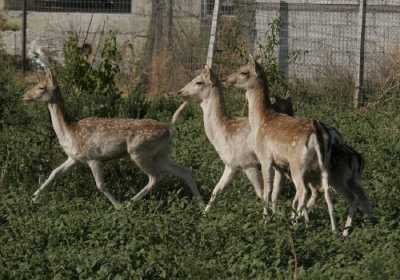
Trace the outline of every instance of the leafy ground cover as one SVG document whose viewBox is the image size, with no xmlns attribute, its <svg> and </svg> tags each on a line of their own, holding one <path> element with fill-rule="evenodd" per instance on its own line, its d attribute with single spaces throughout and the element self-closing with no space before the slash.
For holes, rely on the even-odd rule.
<svg viewBox="0 0 400 280">
<path fill-rule="evenodd" d="M 400 98 L 397 90 L 382 95 L 371 90 L 368 106 L 360 110 L 352 110 L 348 93 L 340 91 L 343 87 L 297 84 L 292 89 L 297 115 L 320 119 L 338 128 L 344 135 L 347 142 L 364 155 L 367 164 L 362 183 L 372 200 L 378 223 L 374 225 L 357 216 L 351 236 L 345 239 L 330 232 L 328 212 L 321 198 L 311 217 L 311 224 L 306 227 L 302 224 L 293 226 L 288 219 L 293 187 L 287 183 L 281 199 L 279 212 L 270 223 L 265 223 L 262 216 L 262 204 L 256 197 L 248 181 L 243 177 L 238 178 L 217 200 L 216 205 L 207 216 L 203 216 L 199 205 L 193 202 L 189 192 L 178 179 L 169 177 L 162 181 L 150 196 L 117 212 L 98 191 L 87 167 L 80 166 L 50 186 L 36 205 L 31 202 L 31 195 L 38 186 L 39 177 L 45 176 L 65 158 L 52 130 L 46 108 L 38 105 L 26 106 L 19 100 L 27 84 L 16 80 L 16 71 L 9 67 L 0 72 L 0 279 L 241 279 L 400 279 L 400 230 L 399 226 L 400 204 Z M 217 155 L 204 135 L 200 110 L 194 104 L 184 115 L 184 120 L 175 125 L 173 157 L 182 165 L 192 167 L 205 200 L 209 198 L 210 192 L 222 173 L 223 167 Z M 64 87 L 68 111 L 78 118 L 94 114 L 131 117 L 150 117 L 165 121 L 169 120 L 178 105 L 176 100 L 164 99 L 151 103 L 144 100 L 144 90 L 139 88 L 127 98 L 113 100 L 113 110 L 102 110 L 104 97 L 71 93 Z M 146 178 L 128 161 L 124 159 L 107 164 L 106 177 L 108 187 L 121 201 L 127 201 L 146 184 Z M 243 114 L 243 100 L 230 94 L 227 98 L 229 111 L 235 114 Z M 336 195 L 336 214 L 339 224 L 343 227 L 347 206 L 340 196 Z"/>
</svg>

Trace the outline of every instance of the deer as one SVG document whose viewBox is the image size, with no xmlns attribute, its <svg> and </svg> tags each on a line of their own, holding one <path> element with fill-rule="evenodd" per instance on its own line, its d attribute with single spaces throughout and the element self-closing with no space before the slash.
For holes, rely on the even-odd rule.
<svg viewBox="0 0 400 280">
<path fill-rule="evenodd" d="M 333 188 L 336 192 L 342 195 L 349 205 L 347 217 L 342 235 L 345 237 L 349 235 L 349 230 L 352 225 L 352 221 L 355 213 L 358 209 L 367 216 L 371 223 L 376 223 L 376 219 L 373 212 L 371 203 L 365 191 L 361 185 L 361 178 L 364 167 L 364 160 L 361 154 L 352 147 L 344 142 L 343 137 L 338 130 L 321 122 L 322 127 L 331 139 L 331 155 L 329 165 L 329 175 L 328 180 L 329 186 Z M 319 176 L 308 176 L 306 179 L 306 184 L 310 189 L 311 195 L 305 207 L 310 210 L 314 207 L 318 196 L 318 192 L 322 191 Z M 276 200 L 280 192 L 281 184 L 275 184 L 273 192 L 275 194 L 272 198 L 272 205 L 276 204 Z M 285 173 L 286 177 L 290 179 L 290 174 Z M 297 202 L 297 196 L 294 201 Z"/>
<path fill-rule="evenodd" d="M 225 112 L 223 88 L 218 78 L 209 66 L 205 65 L 198 75 L 178 92 L 169 94 L 181 97 L 185 100 L 175 113 L 173 118 L 175 121 L 189 100 L 193 100 L 200 105 L 203 115 L 204 130 L 208 139 L 218 154 L 224 165 L 224 170 L 222 175 L 215 187 L 213 189 L 211 197 L 203 213 L 208 212 L 214 203 L 218 194 L 224 190 L 233 180 L 239 171 L 243 171 L 252 185 L 257 196 L 262 199 L 262 190 L 263 186 L 260 168 L 260 164 L 253 150 L 249 145 L 247 140 L 250 133 L 250 125 L 247 118 L 229 118 Z M 292 109 L 290 97 L 287 99 L 276 97 L 276 103 L 271 105 L 278 111 L 284 113 L 293 113 Z M 276 175 L 274 184 L 279 185 L 282 177 Z"/>
<path fill-rule="evenodd" d="M 64 102 L 55 76 L 50 68 L 46 68 L 45 77 L 23 95 L 23 101 L 27 103 L 37 102 L 47 104 L 50 113 L 52 125 L 60 145 L 67 156 L 67 160 L 52 171 L 50 175 L 45 181 L 34 193 L 32 198 L 33 202 L 37 202 L 40 193 L 53 181 L 79 163 L 87 164 L 91 170 L 98 190 L 103 193 L 116 209 L 120 209 L 123 205 L 106 189 L 103 172 L 104 163 L 111 160 L 129 156 L 148 177 L 148 184 L 132 198 L 133 202 L 142 198 L 155 187 L 162 177 L 162 173 L 169 173 L 181 178 L 189 187 L 195 198 L 202 202 L 200 194 L 192 175 L 191 170 L 177 165 L 169 156 L 171 147 L 171 135 L 170 124 L 148 119 L 99 118 L 95 117 L 85 118 L 76 122 L 67 122 L 65 117 Z"/>
<path fill-rule="evenodd" d="M 349 235 L 349 230 L 352 225 L 352 221 L 355 213 L 358 209 L 367 216 L 371 223 L 376 223 L 376 219 L 373 212 L 371 203 L 365 191 L 361 185 L 361 179 L 364 168 L 364 160 L 361 154 L 352 147 L 344 142 L 344 138 L 338 130 L 321 122 L 320 123 L 327 134 L 328 133 L 331 139 L 332 147 L 331 155 L 329 165 L 329 175 L 328 180 L 329 186 L 333 188 L 336 192 L 342 195 L 349 205 L 347 218 L 342 235 L 345 237 Z M 314 207 L 318 196 L 318 192 L 322 191 L 320 187 L 320 178 L 314 176 L 306 177 L 306 184 L 310 189 L 311 195 L 306 205 L 306 209 L 310 210 Z M 277 102 L 272 104 L 273 109 L 278 112 L 283 112 L 290 116 L 294 116 L 294 111 L 291 99 L 284 99 L 276 96 Z M 276 201 L 280 192 L 281 184 L 275 183 L 273 186 L 272 205 L 272 209 L 276 209 Z M 290 174 L 285 173 L 286 178 L 290 180 Z M 282 106 L 280 111 L 277 105 Z"/>
<path fill-rule="evenodd" d="M 367 216 L 372 223 L 376 223 L 376 219 L 373 213 L 372 206 L 366 193 L 361 185 L 361 178 L 364 168 L 364 160 L 360 153 L 359 153 L 349 145 L 342 142 L 333 142 L 329 170 L 330 175 L 329 178 L 329 184 L 334 190 L 343 195 L 346 201 L 350 204 L 347 217 L 342 235 L 345 237 L 349 235 L 349 229 L 351 228 L 354 215 L 357 209 Z M 333 131 L 336 135 L 335 129 L 327 127 L 328 132 L 331 136 Z M 310 209 L 314 204 L 315 200 L 308 205 Z M 313 186 L 318 186 L 316 182 Z"/>
<path fill-rule="evenodd" d="M 297 203 L 296 212 L 305 219 L 307 225 L 309 221 L 308 213 L 305 204 L 307 194 L 306 181 L 308 176 L 316 176 L 320 178 L 321 186 L 328 208 L 332 232 L 336 232 L 336 224 L 328 180 L 331 149 L 331 138 L 319 121 L 315 120 L 302 119 L 287 115 L 278 113 L 273 110 L 270 99 L 270 94 L 262 66 L 250 56 L 250 62 L 242 66 L 238 70 L 227 77 L 223 83 L 227 86 L 233 86 L 240 89 L 246 89 L 245 94 L 248 104 L 248 116 L 251 130 L 249 140 L 260 163 L 264 186 L 263 190 L 264 210 L 264 216 L 269 217 L 272 183 L 272 179 L 275 169 L 284 172 L 289 172 L 296 189 L 296 194 L 292 204 L 293 209 Z"/>
<path fill-rule="evenodd" d="M 183 97 L 184 101 L 174 114 L 174 122 L 176 122 L 178 117 L 187 105 L 189 100 L 193 99 L 199 103 L 202 109 L 204 125 L 207 137 L 218 153 L 221 159 L 225 164 L 225 169 L 238 165 L 236 161 L 226 161 L 226 156 L 218 151 L 227 151 L 226 147 L 230 147 L 230 154 L 246 152 L 248 155 L 243 158 L 250 158 L 257 161 L 252 163 L 255 168 L 253 172 L 258 175 L 254 185 L 250 175 L 249 179 L 253 186 L 258 197 L 262 199 L 262 187 L 261 174 L 258 159 L 254 159 L 254 155 L 245 138 L 249 136 L 250 126 L 247 118 L 241 118 L 229 119 L 226 115 L 224 109 L 224 98 L 223 89 L 218 78 L 208 66 L 205 66 L 195 78 L 176 93 L 171 95 Z M 343 137 L 335 128 L 329 127 L 321 123 L 333 141 L 332 147 L 332 156 L 330 162 L 330 170 L 329 185 L 333 187 L 337 192 L 341 193 L 350 205 L 349 212 L 343 235 L 347 237 L 353 216 L 357 208 L 372 218 L 372 211 L 370 203 L 365 193 L 360 185 L 360 181 L 364 163 L 362 156 L 351 147 L 343 142 Z M 290 97 L 286 98 L 281 98 L 275 95 L 275 103 L 272 103 L 272 107 L 275 111 L 294 116 L 293 104 Z M 314 207 L 320 188 L 320 179 L 315 177 L 307 178 L 307 184 L 311 191 L 311 196 L 307 203 L 306 207 L 310 210 Z M 276 203 L 281 187 L 281 174 L 275 173 L 272 195 L 272 209 L 276 209 Z M 219 180 L 226 183 L 215 186 L 205 212 L 209 211 L 217 196 L 230 182 L 221 179 Z M 235 135 L 226 133 L 227 122 L 231 121 L 240 122 L 245 123 L 244 128 L 235 131 Z M 216 141 L 216 137 L 212 134 L 207 134 L 211 126 L 220 131 L 223 136 L 219 138 L 220 142 Z M 220 119 L 212 118 L 210 116 L 220 115 Z M 243 170 L 247 176 L 246 170 L 238 166 L 237 170 Z M 284 173 L 285 176 L 290 180 L 290 174 Z M 234 145 L 230 145 L 234 140 L 231 139 L 237 139 Z M 241 150 L 236 149 L 237 146 L 241 146 Z M 219 111 L 219 114 L 212 113 Z M 221 144 L 218 150 L 218 144 Z"/>
</svg>

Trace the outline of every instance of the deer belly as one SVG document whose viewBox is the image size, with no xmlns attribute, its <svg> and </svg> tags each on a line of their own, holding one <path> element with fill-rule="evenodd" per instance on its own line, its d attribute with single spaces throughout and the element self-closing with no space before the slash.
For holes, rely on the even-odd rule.
<svg viewBox="0 0 400 280">
<path fill-rule="evenodd" d="M 281 150 L 277 149 L 273 149 L 270 153 L 270 154 L 272 157 L 273 165 L 280 169 L 285 170 L 289 167 L 289 160 L 291 157 L 290 155 L 286 153 Z"/>
<path fill-rule="evenodd" d="M 127 146 L 126 141 L 105 141 L 101 143 L 97 143 L 94 145 L 90 145 L 86 151 L 85 155 L 86 155 L 87 159 L 92 160 L 108 160 L 121 157 L 126 154 L 127 154 Z"/>
<path fill-rule="evenodd" d="M 253 151 L 244 143 L 241 145 L 228 145 L 228 144 L 223 147 L 216 149 L 221 159 L 226 165 L 234 167 L 239 167 L 246 168 L 246 167 L 258 165 L 258 161 Z"/>
<path fill-rule="evenodd" d="M 278 168 L 278 169 L 283 171 L 287 171 L 289 167 L 288 161 L 284 159 L 280 158 L 274 158 L 273 163 L 274 166 Z"/>
</svg>

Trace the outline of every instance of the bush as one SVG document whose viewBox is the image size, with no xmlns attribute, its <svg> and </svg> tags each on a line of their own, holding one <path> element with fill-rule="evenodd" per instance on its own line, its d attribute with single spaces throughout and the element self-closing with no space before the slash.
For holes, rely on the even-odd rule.
<svg viewBox="0 0 400 280">
<path fill-rule="evenodd" d="M 79 102 L 73 105 L 74 110 L 73 115 L 83 114 L 83 116 L 92 115 L 107 117 L 111 117 L 117 114 L 116 108 L 118 108 L 117 104 L 120 98 L 120 92 L 115 83 L 116 77 L 119 73 L 118 63 L 120 59 L 120 55 L 118 50 L 115 36 L 111 33 L 106 35 L 100 46 L 94 51 L 100 53 L 98 60 L 93 63 L 88 60 L 86 56 L 82 53 L 77 35 L 70 35 L 64 47 L 65 66 L 60 69 L 59 74 L 61 86 L 67 97 L 74 97 L 66 102 L 72 102 L 79 97 Z"/>
</svg>

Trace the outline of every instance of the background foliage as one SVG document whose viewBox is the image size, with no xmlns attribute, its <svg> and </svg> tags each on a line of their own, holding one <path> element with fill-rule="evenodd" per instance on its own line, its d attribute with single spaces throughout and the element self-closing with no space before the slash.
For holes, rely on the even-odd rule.
<svg viewBox="0 0 400 280">
<path fill-rule="evenodd" d="M 358 111 L 352 110 L 348 88 L 342 86 L 346 81 L 339 81 L 332 75 L 323 76 L 317 83 L 294 82 L 290 87 L 298 115 L 319 119 L 338 128 L 345 135 L 346 141 L 362 153 L 367 161 L 363 184 L 374 204 L 379 223 L 373 226 L 357 215 L 351 236 L 345 239 L 330 232 L 328 215 L 322 199 L 311 215 L 311 223 L 307 228 L 302 224 L 293 227 L 288 221 L 290 200 L 293 196 L 293 187 L 287 184 L 281 200 L 280 211 L 269 224 L 263 222 L 261 203 L 256 197 L 248 181 L 240 176 L 218 199 L 216 205 L 207 216 L 203 216 L 198 205 L 192 202 L 190 194 L 181 181 L 171 177 L 165 178 L 152 194 L 131 206 L 116 212 L 105 198 L 96 191 L 95 184 L 87 167 L 80 166 L 44 190 L 39 204 L 33 204 L 30 199 L 41 177 L 46 176 L 65 159 L 51 126 L 46 108 L 41 105 L 25 106 L 21 101 L 21 97 L 29 82 L 21 81 L 15 68 L 0 65 L 0 279 L 260 279 L 400 279 L 400 230 L 399 225 L 400 177 L 400 100 L 398 87 L 389 91 L 370 90 L 369 105 Z M 118 59 L 111 40 L 98 69 L 92 69 L 78 56 L 61 68 L 58 75 L 70 114 L 76 118 L 92 115 L 116 117 L 148 117 L 168 121 L 179 104 L 177 100 L 163 98 L 153 101 L 145 100 L 146 85 L 141 83 L 127 98 L 113 97 L 112 102 L 106 98 L 117 95 L 113 80 L 118 71 L 112 65 Z M 209 198 L 210 192 L 222 173 L 223 165 L 204 135 L 201 113 L 194 103 L 184 115 L 185 120 L 175 125 L 173 158 L 182 165 L 192 167 L 205 200 Z M 146 177 L 127 160 L 123 159 L 107 165 L 106 176 L 108 187 L 120 200 L 127 201 L 146 184 Z M 340 225 L 344 224 L 347 204 L 337 195 L 336 212 Z M 236 95 L 227 95 L 228 110 L 237 113 L 243 106 Z M 65 51 L 75 52 L 77 46 L 67 46 Z M 99 85 L 106 83 L 109 87 L 105 93 Z M 0 59 L 10 59 L 3 55 Z"/>
</svg>

